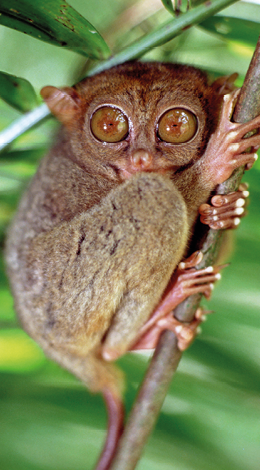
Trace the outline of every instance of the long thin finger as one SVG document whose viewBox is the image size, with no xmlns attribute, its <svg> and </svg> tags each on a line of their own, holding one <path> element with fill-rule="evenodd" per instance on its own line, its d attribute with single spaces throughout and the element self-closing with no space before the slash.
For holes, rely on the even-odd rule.
<svg viewBox="0 0 260 470">
<path fill-rule="evenodd" d="M 238 217 L 230 218 L 226 220 L 220 220 L 212 222 L 206 222 L 206 223 L 211 229 L 215 230 L 234 229 L 238 227 L 241 222 L 241 216 Z"/>
<path fill-rule="evenodd" d="M 181 262 L 178 267 L 181 270 L 188 269 L 196 266 L 202 261 L 203 257 L 203 255 L 201 251 L 196 251 L 189 257 Z"/>
<path fill-rule="evenodd" d="M 190 279 L 183 281 L 183 286 L 185 289 L 189 288 L 193 286 L 196 286 L 204 284 L 208 284 L 216 282 L 216 281 L 221 279 L 221 274 L 219 273 L 215 273 L 217 274 L 207 275 L 202 276 L 194 279 Z"/>
<path fill-rule="evenodd" d="M 224 195 L 216 195 L 212 197 L 211 202 L 211 204 L 215 207 L 212 209 L 217 208 L 224 208 L 224 209 L 228 206 L 232 204 L 236 205 L 238 207 L 243 206 L 245 203 L 246 198 L 250 195 L 248 190 L 243 190 L 245 191 L 238 191 Z"/>
<path fill-rule="evenodd" d="M 181 274 L 178 279 L 179 282 L 185 281 L 189 279 L 191 279 L 193 280 L 197 278 L 202 277 L 206 275 L 212 274 L 214 275 L 218 273 L 223 269 L 228 266 L 228 264 L 224 264 L 224 265 L 213 266 L 209 266 L 205 268 L 198 270 L 194 270 Z"/>
</svg>

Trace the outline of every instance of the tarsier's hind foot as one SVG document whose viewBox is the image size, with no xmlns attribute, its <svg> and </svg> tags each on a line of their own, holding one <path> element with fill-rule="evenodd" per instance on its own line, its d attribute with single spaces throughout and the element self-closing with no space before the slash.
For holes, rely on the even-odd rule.
<svg viewBox="0 0 260 470">
<path fill-rule="evenodd" d="M 248 186 L 245 182 L 239 185 L 238 191 L 223 195 L 216 195 L 211 198 L 211 204 L 202 204 L 199 209 L 200 217 L 200 221 L 213 229 L 232 229 L 237 228 L 241 221 L 241 218 L 246 215 L 245 207 L 247 203 L 247 199 L 249 195 Z"/>
<path fill-rule="evenodd" d="M 210 266 L 206 268 L 196 270 L 196 267 L 202 259 L 202 252 L 195 252 L 187 259 L 180 263 L 168 288 L 163 299 L 141 330 L 141 335 L 132 349 L 151 349 L 156 347 L 160 336 L 163 330 L 168 329 L 174 331 L 177 336 L 179 349 L 185 350 L 193 340 L 196 334 L 196 329 L 202 318 L 197 318 L 188 325 L 180 322 L 175 319 L 172 312 L 180 303 L 191 295 L 201 293 L 208 299 L 210 298 L 215 282 L 221 278 L 220 271 L 227 265 L 217 266 Z"/>
<path fill-rule="evenodd" d="M 198 308 L 196 312 L 193 320 L 189 323 L 180 322 L 174 317 L 172 312 L 159 320 L 154 327 L 154 329 L 149 330 L 145 336 L 135 345 L 134 349 L 151 349 L 156 347 L 161 333 L 165 330 L 170 330 L 176 335 L 177 339 L 177 344 L 180 351 L 186 350 L 191 344 L 194 340 L 198 332 L 198 328 L 201 323 L 205 320 L 207 314 L 213 312 L 204 310 L 202 308 Z"/>
</svg>

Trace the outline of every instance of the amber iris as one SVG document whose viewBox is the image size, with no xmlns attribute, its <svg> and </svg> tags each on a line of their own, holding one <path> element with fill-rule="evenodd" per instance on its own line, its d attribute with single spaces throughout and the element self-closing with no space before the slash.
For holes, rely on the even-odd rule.
<svg viewBox="0 0 260 470">
<path fill-rule="evenodd" d="M 160 119 L 158 125 L 158 135 L 161 140 L 165 142 L 177 144 L 183 143 L 188 141 L 196 134 L 197 128 L 197 120 L 194 114 L 186 109 L 180 108 L 175 108 L 166 112 Z"/>
<path fill-rule="evenodd" d="M 107 142 L 112 143 L 118 142 L 122 140 L 127 136 L 129 129 L 128 120 L 124 113 L 118 108 L 110 106 L 105 106 L 95 111 L 91 119 L 91 130 L 94 136 L 99 140 L 103 142 Z"/>
</svg>

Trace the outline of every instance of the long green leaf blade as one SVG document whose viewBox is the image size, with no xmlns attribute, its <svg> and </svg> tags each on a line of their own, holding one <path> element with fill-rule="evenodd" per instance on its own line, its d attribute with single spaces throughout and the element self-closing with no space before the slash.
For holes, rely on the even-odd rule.
<svg viewBox="0 0 260 470">
<path fill-rule="evenodd" d="M 0 24 L 18 30 L 43 41 L 65 48 L 69 49 L 80 54 L 91 58 L 102 59 L 108 57 L 109 53 L 109 48 L 101 36 L 96 29 L 64 0 L 11 0 L 1 0 L 0 9 Z"/>
<path fill-rule="evenodd" d="M 224 38 L 231 40 L 235 40 L 246 44 L 255 45 L 258 39 L 260 32 L 260 26 L 259 22 L 256 22 L 237 18 L 221 16 L 222 15 L 216 15 L 200 23 L 200 26 L 210 32 L 220 35 Z"/>
<path fill-rule="evenodd" d="M 172 0 L 161 0 L 163 4 L 167 11 L 173 15 L 174 17 L 175 15 L 175 9 L 174 9 Z"/>
<path fill-rule="evenodd" d="M 192 9 L 183 14 L 179 15 L 176 19 L 168 21 L 156 29 L 145 35 L 105 61 L 96 65 L 88 72 L 88 76 L 94 75 L 111 67 L 122 63 L 126 61 L 138 59 L 155 47 L 163 45 L 189 28 L 202 22 L 211 15 L 215 14 L 222 9 L 236 2 L 238 0 L 214 0 L 214 2 L 207 2 Z"/>
<path fill-rule="evenodd" d="M 204 3 L 204 0 L 182 0 L 179 2 L 176 0 L 161 0 L 166 10 L 175 17 L 176 17 L 176 12 L 177 14 L 181 12 L 183 13 L 189 10 L 189 9 Z"/>
<path fill-rule="evenodd" d="M 38 103 L 35 91 L 31 84 L 26 80 L 22 78 L 11 75 L 4 72 L 0 72 L 0 97 L 7 103 L 20 111 L 25 112 L 29 111 L 36 107 Z"/>
</svg>

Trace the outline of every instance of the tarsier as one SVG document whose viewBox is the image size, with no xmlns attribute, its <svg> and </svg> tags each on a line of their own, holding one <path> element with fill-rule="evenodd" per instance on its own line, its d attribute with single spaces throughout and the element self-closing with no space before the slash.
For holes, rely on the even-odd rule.
<svg viewBox="0 0 260 470">
<path fill-rule="evenodd" d="M 216 186 L 229 178 L 234 169 L 242 165 L 250 168 L 256 159 L 255 150 L 260 146 L 260 135 L 242 139 L 246 133 L 260 126 L 260 117 L 246 124 L 235 124 L 230 120 L 238 91 L 232 91 L 232 78 L 221 78 L 209 86 L 205 73 L 192 67 L 170 64 L 133 62 L 118 66 L 82 81 L 71 88 L 44 87 L 41 93 L 51 111 L 63 125 L 54 146 L 42 162 L 21 204 L 10 230 L 7 246 L 7 263 L 17 312 L 25 329 L 41 346 L 47 355 L 81 379 L 91 391 L 103 393 L 108 408 L 109 422 L 107 441 L 97 468 L 103 470 L 108 468 L 122 427 L 123 411 L 121 392 L 123 385 L 122 374 L 111 362 L 131 349 L 155 347 L 162 329 L 169 328 L 177 332 L 180 349 L 187 346 L 171 311 L 190 294 L 199 292 L 209 297 L 214 283 L 219 277 L 220 267 L 211 267 L 201 270 L 195 269 L 201 258 L 201 253 L 189 254 L 189 244 L 199 212 L 202 222 L 215 229 L 236 227 L 248 192 L 243 184 L 238 191 L 225 196 L 215 196 L 206 204 Z M 250 153 L 243 153 L 250 147 Z"/>
</svg>

